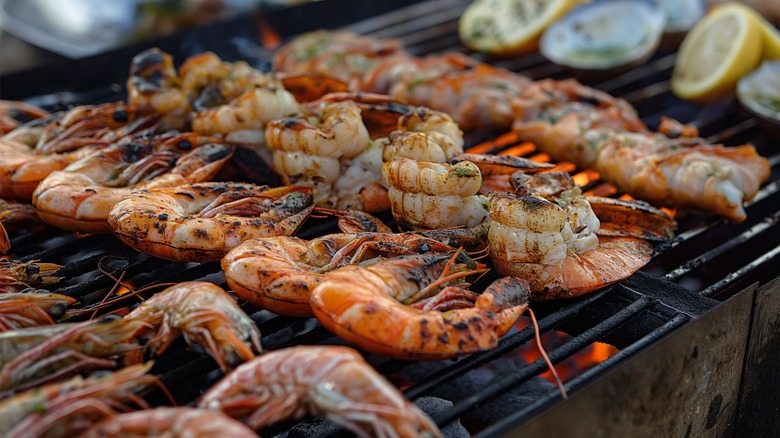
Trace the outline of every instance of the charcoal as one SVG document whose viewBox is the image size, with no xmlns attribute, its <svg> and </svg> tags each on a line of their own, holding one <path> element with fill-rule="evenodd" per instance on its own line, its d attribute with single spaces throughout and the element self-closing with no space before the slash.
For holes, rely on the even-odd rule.
<svg viewBox="0 0 780 438">
<path fill-rule="evenodd" d="M 294 426 L 287 434 L 287 438 L 318 438 L 333 437 L 340 430 L 339 426 L 323 416 L 307 419 Z M 429 416 L 447 410 L 453 406 L 452 402 L 435 397 L 422 397 L 415 400 L 415 404 Z M 442 429 L 443 436 L 446 438 L 463 438 L 471 436 L 457 420 Z"/>
</svg>

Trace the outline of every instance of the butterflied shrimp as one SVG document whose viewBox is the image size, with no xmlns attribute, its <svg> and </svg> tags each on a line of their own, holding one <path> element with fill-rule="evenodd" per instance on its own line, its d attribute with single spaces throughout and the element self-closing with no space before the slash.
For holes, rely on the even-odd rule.
<svg viewBox="0 0 780 438">
<path fill-rule="evenodd" d="M 266 131 L 266 140 L 273 153 L 274 168 L 285 184 L 306 184 L 314 186 L 314 202 L 334 206 L 335 202 L 328 199 L 332 196 L 332 184 L 338 179 L 341 172 L 340 158 L 351 158 L 362 152 L 368 147 L 370 139 L 366 128 L 362 121 L 360 108 L 351 101 L 324 104 L 318 115 L 280 119 L 268 124 Z"/>
<path fill-rule="evenodd" d="M 260 333 L 255 323 L 238 306 L 235 301 L 220 287 L 208 282 L 194 281 L 178 284 L 156 294 L 143 302 L 123 319 L 130 321 L 140 321 L 153 328 L 153 335 L 146 347 L 156 354 L 162 354 L 181 333 L 189 345 L 201 344 L 215 360 L 223 371 L 255 357 L 255 352 L 261 352 Z"/>
<path fill-rule="evenodd" d="M 253 238 L 293 234 L 308 217 L 314 207 L 311 194 L 311 188 L 299 186 L 273 188 L 236 183 L 203 183 L 136 191 L 116 204 L 108 215 L 108 225 L 119 239 L 139 251 L 170 260 L 189 261 L 202 261 L 219 260 L 230 250 L 242 242 Z"/>
<path fill-rule="evenodd" d="M 509 71 L 478 62 L 474 59 L 459 53 L 446 53 L 441 55 L 433 55 L 419 60 L 416 71 L 408 67 L 405 74 L 397 75 L 394 83 L 388 93 L 394 97 L 412 104 L 424 106 L 448 113 L 464 130 L 479 129 L 508 129 L 514 120 L 514 114 L 510 103 L 532 84 L 531 80 Z"/>
<path fill-rule="evenodd" d="M 302 34 L 279 49 L 274 56 L 273 62 L 275 71 L 280 71 L 290 73 L 310 73 L 330 75 L 349 83 L 353 89 L 357 89 L 362 77 L 378 62 L 387 57 L 402 53 L 403 49 L 401 41 L 390 39 L 380 40 L 348 32 L 338 31 L 318 30 L 318 31 Z"/>
<path fill-rule="evenodd" d="M 597 237 L 600 223 L 584 196 L 574 194 L 560 205 L 534 195 L 519 197 L 508 195 L 493 195 L 490 202 L 489 253 L 494 267 L 500 275 L 513 275 L 528 279 L 531 284 L 531 297 L 536 300 L 546 300 L 580 295 L 627 278 L 647 263 L 652 255 L 652 246 L 643 239 L 631 237 Z"/>
<path fill-rule="evenodd" d="M 255 430 L 289 419 L 298 419 L 308 415 L 322 414 L 348 430 L 363 437 L 417 437 L 421 436 L 440 437 L 441 433 L 433 422 L 378 373 L 353 349 L 337 346 L 300 346 L 267 353 L 239 367 L 207 391 L 197 404 L 200 408 L 220 410 L 234 417 L 247 417 L 245 423 Z"/>
<path fill-rule="evenodd" d="M 135 190 L 177 186 L 211 179 L 232 155 L 233 146 L 211 143 L 198 147 L 186 154 L 182 154 L 181 147 L 193 148 L 192 141 L 171 142 L 171 150 L 157 150 L 153 144 L 143 141 L 127 141 L 118 143 L 50 175 L 39 185 L 33 195 L 33 204 L 42 220 L 50 224 L 67 230 L 85 232 L 111 232 L 106 220 L 113 206 Z"/>
<path fill-rule="evenodd" d="M 495 348 L 500 337 L 508 331 L 527 307 L 528 299 L 528 283 L 512 278 L 501 279 L 479 295 L 466 290 L 467 284 L 459 283 L 456 279 L 486 271 L 463 254 L 444 253 L 403 256 L 374 262 L 365 266 L 348 266 L 329 273 L 312 292 L 310 303 L 316 317 L 329 330 L 362 349 L 375 353 L 403 359 L 444 359 Z"/>
<path fill-rule="evenodd" d="M 161 436 L 172 438 L 184 438 L 189 437 L 212 438 L 228 437 L 245 438 L 256 438 L 257 434 L 247 426 L 219 411 L 198 409 L 189 407 L 159 407 L 150 409 L 111 416 L 91 427 L 82 434 L 82 438 L 138 437 Z"/>
<path fill-rule="evenodd" d="M 308 300 L 312 290 L 330 271 L 348 264 L 355 264 L 379 256 L 392 256 L 430 252 L 443 252 L 455 249 L 439 241 L 416 234 L 366 233 L 342 233 L 328 235 L 308 241 L 293 237 L 262 238 L 247 241 L 230 251 L 221 262 L 228 285 L 244 300 L 278 314 L 294 316 L 313 316 Z"/>
<path fill-rule="evenodd" d="M 43 292 L 19 293 L 0 293 L 0 332 L 22 328 L 43 325 L 54 325 L 56 320 L 64 316 L 68 306 L 72 305 L 78 302 L 73 298 L 59 294 L 48 293 Z"/>
<path fill-rule="evenodd" d="M 719 145 L 709 145 L 701 139 L 693 137 L 690 129 L 671 129 L 669 120 L 661 125 L 664 132 L 675 137 L 649 132 L 638 120 L 634 111 L 625 102 L 606 98 L 595 92 L 596 98 L 565 97 L 560 100 L 543 97 L 532 103 L 522 99 L 514 102 L 517 118 L 513 128 L 521 138 L 533 141 L 556 160 L 570 160 L 581 167 L 594 169 L 607 181 L 628 194 L 656 205 L 691 209 L 714 213 L 740 223 L 747 217 L 742 203 L 753 198 L 761 185 L 769 176 L 770 168 L 768 161 L 759 155 L 753 146 L 726 147 Z M 542 84 L 537 95 L 547 95 L 548 91 L 568 84 Z M 586 88 L 574 83 L 578 89 Z"/>
</svg>

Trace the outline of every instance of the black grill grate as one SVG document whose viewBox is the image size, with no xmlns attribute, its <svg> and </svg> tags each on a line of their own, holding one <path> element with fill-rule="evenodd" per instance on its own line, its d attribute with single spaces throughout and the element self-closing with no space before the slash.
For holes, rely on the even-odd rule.
<svg viewBox="0 0 780 438">
<path fill-rule="evenodd" d="M 664 245 L 649 266 L 625 282 L 574 300 L 533 305 L 543 332 L 562 331 L 574 338 L 547 353 L 556 364 L 597 342 L 609 343 L 621 351 L 565 383 L 568 390 L 574 391 L 643 348 L 707 311 L 754 281 L 764 283 L 778 276 L 780 201 L 780 152 L 772 148 L 772 138 L 733 103 L 704 108 L 675 99 L 669 91 L 669 78 L 675 54 L 660 54 L 644 66 L 595 86 L 625 99 L 637 107 L 647 125 L 656 126 L 663 114 L 696 124 L 709 140 L 735 144 L 751 141 L 772 164 L 772 177 L 748 208 L 748 220 L 738 225 L 695 215 L 680 218 L 680 232 L 674 240 Z M 539 375 L 547 369 L 541 360 L 529 364 L 515 363 L 518 350 L 533 344 L 533 330 L 527 326 L 503 338 L 497 350 L 441 362 L 406 362 L 370 355 L 366 358 L 393 382 L 406 385 L 405 394 L 411 399 L 429 395 L 446 396 L 454 405 L 432 416 L 441 427 L 459 418 L 472 432 L 484 437 L 524 420 L 561 399 L 557 389 L 549 384 L 539 386 Z M 115 276 L 126 270 L 125 281 L 134 288 L 165 282 L 204 279 L 226 286 L 218 263 L 173 263 L 134 252 L 110 236 L 81 236 L 50 229 L 12 235 L 13 256 L 26 260 L 38 260 L 64 264 L 59 274 L 67 278 L 52 291 L 77 297 L 84 306 L 100 302 L 115 282 L 96 268 L 100 264 Z M 457 19 L 469 2 L 465 0 L 435 0 L 416 4 L 350 24 L 345 29 L 375 36 L 401 38 L 411 53 L 420 55 L 443 50 L 464 50 L 457 39 Z M 209 357 L 179 342 L 155 362 L 154 372 L 159 373 L 179 403 L 191 403 L 222 375 Z M 257 20 L 243 19 L 232 25 L 219 25 L 220 41 L 205 37 L 215 31 L 195 31 L 196 40 L 164 40 L 164 48 L 176 54 L 211 49 L 227 59 L 248 57 L 254 65 L 267 65 L 271 53 L 249 38 L 257 33 Z M 243 307 L 263 332 L 263 346 L 269 350 L 304 344 L 342 344 L 313 319 L 282 318 L 244 303 Z M 22 88 L 31 102 L 50 103 L 62 98 L 71 103 L 107 101 L 122 98 L 120 86 L 108 83 L 83 89 L 73 84 L 75 93 L 36 95 L 37 88 L 18 75 L 6 78 Z M 482 60 L 539 79 L 545 77 L 564 79 L 568 73 L 536 54 L 501 61 L 475 53 Z M 269 11 L 263 20 L 282 34 L 288 21 L 312 13 L 304 5 L 289 11 Z M 102 69 L 108 59 L 127 66 L 133 53 L 129 49 L 83 61 L 81 68 Z M 306 238 L 337 231 L 333 220 L 312 220 L 299 235 Z M 485 406 L 495 406 L 509 402 L 510 412 L 489 420 L 471 418 Z M 511 134 L 494 139 L 492 153 L 498 153 L 520 144 Z M 538 388 L 521 403 L 512 395 L 534 383 Z M 460 383 L 475 380 L 477 376 L 484 379 L 476 392 Z M 585 189 L 604 189 L 604 182 L 593 180 Z M 294 425 L 287 424 L 268 430 L 270 436 Z M 497 371 L 498 364 L 511 361 L 512 369 Z M 56 69 L 47 76 L 30 75 L 35 78 L 54 77 Z M 472 145 L 485 137 L 480 133 Z M 123 83 L 120 75 L 112 81 Z"/>
</svg>

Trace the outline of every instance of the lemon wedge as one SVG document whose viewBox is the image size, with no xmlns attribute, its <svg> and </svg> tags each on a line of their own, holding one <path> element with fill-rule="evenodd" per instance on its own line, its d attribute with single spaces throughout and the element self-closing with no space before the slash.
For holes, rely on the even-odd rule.
<svg viewBox="0 0 780 438">
<path fill-rule="evenodd" d="M 462 42 L 471 49 L 483 52 L 505 56 L 523 54 L 537 49 L 541 33 L 552 23 L 571 9 L 586 0 L 475 0 L 464 12 L 459 21 L 459 35 Z"/>
<path fill-rule="evenodd" d="M 759 13 L 745 4 L 737 3 L 731 3 L 726 5 L 727 7 L 744 10 L 748 14 L 752 15 L 758 25 L 762 35 L 762 60 L 776 60 L 780 59 L 780 31 L 775 27 Z"/>
<path fill-rule="evenodd" d="M 685 37 L 678 53 L 671 81 L 671 89 L 678 97 L 703 102 L 712 102 L 725 99 L 733 95 L 738 80 L 755 69 L 761 60 L 764 36 L 756 17 L 756 13 L 745 7 L 731 3 L 713 9 Z"/>
</svg>

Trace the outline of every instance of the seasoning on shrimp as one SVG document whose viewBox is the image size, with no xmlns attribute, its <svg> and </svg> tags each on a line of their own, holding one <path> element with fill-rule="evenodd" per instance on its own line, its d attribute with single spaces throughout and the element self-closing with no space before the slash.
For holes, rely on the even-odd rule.
<svg viewBox="0 0 780 438">
<path fill-rule="evenodd" d="M 517 196 L 493 194 L 490 201 L 489 254 L 494 267 L 500 275 L 513 275 L 528 279 L 531 285 L 531 297 L 537 301 L 576 296 L 583 294 L 627 278 L 647 263 L 652 255 L 652 247 L 645 239 L 631 236 L 607 237 L 598 236 L 600 224 L 587 199 L 575 188 L 562 194 L 558 202 L 552 202 L 535 195 Z"/>
<path fill-rule="evenodd" d="M 225 144 L 212 143 L 212 138 L 180 134 L 163 140 L 159 143 L 142 139 L 119 142 L 46 177 L 38 186 L 33 195 L 33 203 L 42 221 L 66 230 L 82 232 L 111 232 L 106 220 L 114 205 L 135 190 L 182 185 L 211 179 L 232 155 L 233 147 Z M 204 145 L 190 150 L 200 144 Z"/>
<path fill-rule="evenodd" d="M 272 188 L 238 183 L 201 183 L 146 190 L 137 190 L 115 205 L 108 215 L 108 225 L 117 237 L 128 245 L 142 252 L 166 259 L 184 261 L 202 261 L 219 260 L 230 250 L 248 239 L 271 236 L 292 235 L 308 217 L 314 207 L 310 188 L 298 186 Z"/>
<path fill-rule="evenodd" d="M 313 316 L 308 300 L 312 290 L 331 271 L 347 264 L 355 264 L 380 256 L 390 257 L 399 255 L 429 252 L 442 252 L 455 250 L 450 246 L 417 234 L 399 234 L 365 232 L 331 234 L 308 241 L 294 237 L 274 237 L 249 240 L 230 251 L 221 262 L 228 285 L 244 300 L 278 314 L 294 316 Z"/>
<path fill-rule="evenodd" d="M 696 130 L 668 120 L 661 124 L 662 132 L 654 133 L 647 130 L 630 107 L 624 102 L 598 93 L 571 81 L 556 83 L 544 81 L 527 90 L 523 98 L 514 102 L 517 118 L 513 128 L 521 138 L 532 141 L 556 160 L 569 160 L 581 167 L 595 169 L 606 180 L 622 191 L 656 205 L 700 210 L 724 216 L 736 222 L 744 221 L 747 216 L 742 203 L 753 198 L 770 173 L 769 163 L 750 145 L 735 147 L 708 144 L 697 136 Z"/>
<path fill-rule="evenodd" d="M 327 329 L 360 348 L 375 353 L 402 359 L 445 359 L 495 348 L 500 337 L 507 333 L 527 307 L 529 291 L 528 282 L 512 277 L 501 278 L 479 295 L 467 290 L 468 284 L 457 280 L 487 271 L 461 252 L 415 255 L 373 260 L 365 266 L 348 266 L 329 273 L 312 291 L 310 305 L 316 317 Z"/>
</svg>

